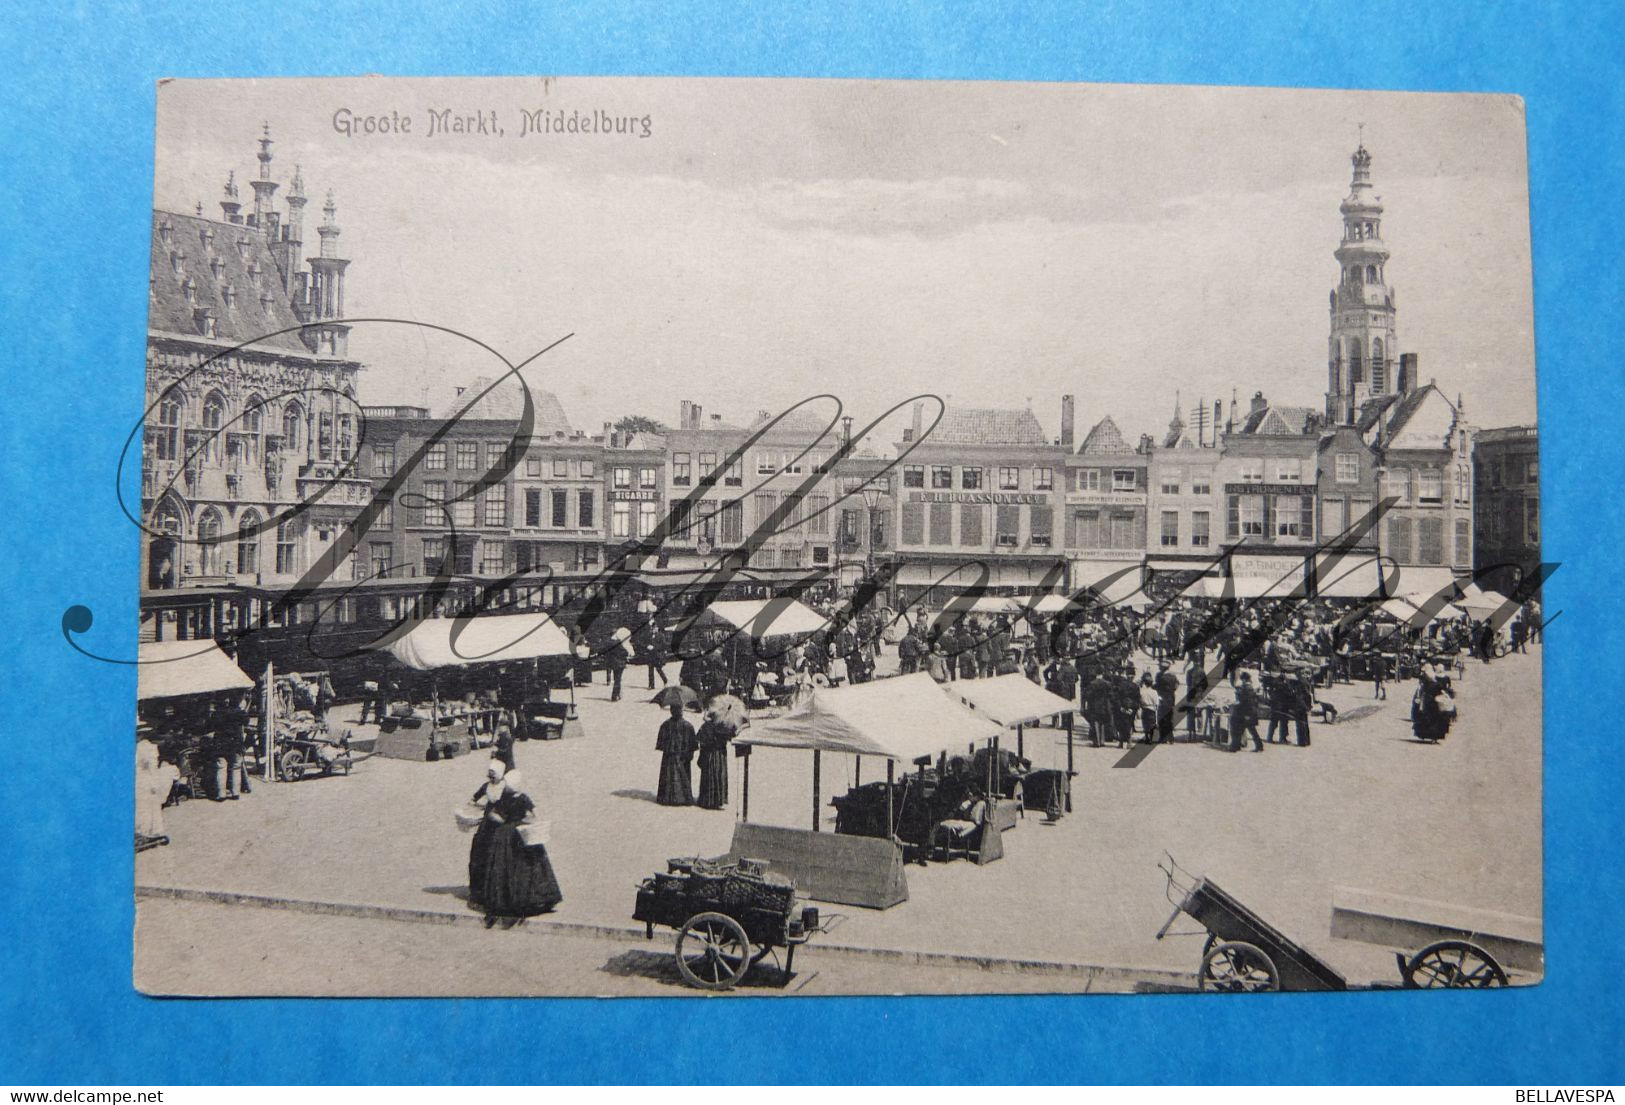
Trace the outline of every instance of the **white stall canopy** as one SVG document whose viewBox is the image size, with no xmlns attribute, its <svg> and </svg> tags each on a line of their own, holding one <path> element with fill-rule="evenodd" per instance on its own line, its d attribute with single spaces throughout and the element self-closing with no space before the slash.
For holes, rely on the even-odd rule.
<svg viewBox="0 0 1625 1105">
<path fill-rule="evenodd" d="M 1052 594 L 1045 594 L 1036 596 L 1018 596 L 1015 600 L 1023 611 L 1046 617 L 1052 617 L 1083 609 L 1083 605 L 1067 596 Z"/>
<path fill-rule="evenodd" d="M 569 637 L 544 613 L 528 613 L 515 615 L 481 616 L 469 619 L 437 618 L 421 621 L 384 649 L 403 664 L 418 670 L 429 670 L 451 666 L 519 661 L 545 657 L 571 656 Z"/>
<path fill-rule="evenodd" d="M 774 637 L 799 635 L 815 633 L 827 627 L 829 619 L 797 601 L 783 599 L 733 600 L 712 602 L 697 617 L 702 620 L 709 616 L 756 639 L 763 640 Z"/>
<path fill-rule="evenodd" d="M 1319 597 L 1336 598 L 1377 599 L 1383 594 L 1384 564 L 1380 559 L 1365 553 L 1350 553 L 1342 555 L 1327 554 L 1318 559 L 1316 571 L 1316 593 Z"/>
<path fill-rule="evenodd" d="M 735 740 L 735 744 L 819 750 L 885 758 L 908 763 L 943 751 L 993 739 L 1004 726 L 967 708 L 927 674 L 919 673 L 837 688 L 813 688 L 808 701 L 780 719 L 758 724 Z"/>
<path fill-rule="evenodd" d="M 952 681 L 945 686 L 948 692 L 975 711 L 1007 729 L 1034 723 L 1046 718 L 1078 709 L 1077 703 L 1052 693 L 1037 685 L 1021 674 L 1010 674 L 986 679 Z"/>
<path fill-rule="evenodd" d="M 148 700 L 253 688 L 254 682 L 214 642 L 205 639 L 141 643 L 138 649 L 138 699 Z"/>
</svg>

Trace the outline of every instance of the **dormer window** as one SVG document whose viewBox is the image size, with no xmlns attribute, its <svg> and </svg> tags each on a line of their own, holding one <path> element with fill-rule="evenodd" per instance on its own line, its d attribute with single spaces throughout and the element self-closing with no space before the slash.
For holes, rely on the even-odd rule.
<svg viewBox="0 0 1625 1105">
<path fill-rule="evenodd" d="M 261 270 L 256 261 L 249 265 L 248 274 L 251 285 L 258 287 L 260 282 Z"/>
<path fill-rule="evenodd" d="M 233 285 L 227 283 L 222 290 L 222 298 L 225 304 L 229 308 L 234 307 L 236 298 L 236 292 Z"/>
<path fill-rule="evenodd" d="M 272 302 L 272 297 L 267 293 L 262 293 L 259 299 L 262 311 L 269 312 Z"/>
<path fill-rule="evenodd" d="M 211 272 L 217 281 L 223 273 L 223 261 L 217 257 L 213 257 L 210 262 Z"/>
<path fill-rule="evenodd" d="M 249 255 L 250 240 L 245 236 L 239 237 L 236 244 L 240 257 L 246 260 Z"/>
<path fill-rule="evenodd" d="M 159 225 L 158 232 L 161 243 L 167 246 L 171 243 L 172 233 L 172 228 L 167 220 Z"/>
<path fill-rule="evenodd" d="M 182 284 L 182 290 L 188 305 L 195 305 L 196 301 L 196 286 L 194 281 L 191 277 L 187 277 Z"/>
<path fill-rule="evenodd" d="M 200 230 L 200 240 L 204 249 L 207 251 L 212 249 L 212 244 L 214 233 L 211 228 L 205 227 Z"/>
<path fill-rule="evenodd" d="M 216 338 L 216 320 L 213 312 L 206 308 L 199 308 L 194 310 L 194 320 L 198 333 L 202 336 L 209 338 Z"/>
<path fill-rule="evenodd" d="M 184 272 L 184 254 L 172 250 L 169 254 L 173 274 L 180 275 Z"/>
</svg>

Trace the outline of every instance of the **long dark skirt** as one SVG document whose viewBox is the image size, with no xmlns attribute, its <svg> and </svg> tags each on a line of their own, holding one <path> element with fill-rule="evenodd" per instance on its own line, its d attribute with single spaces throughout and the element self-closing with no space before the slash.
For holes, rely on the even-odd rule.
<svg viewBox="0 0 1625 1105">
<path fill-rule="evenodd" d="M 476 829 L 471 843 L 468 865 L 469 905 L 480 909 L 484 904 L 481 895 L 485 873 L 488 867 L 492 837 L 498 827 L 488 821 L 483 821 Z"/>
<path fill-rule="evenodd" d="M 516 827 L 505 824 L 492 827 L 484 857 L 484 866 L 476 882 L 471 878 L 470 901 L 476 901 L 490 915 L 502 917 L 529 917 L 548 912 L 562 900 L 562 894 L 544 845 L 525 846 Z"/>
<path fill-rule="evenodd" d="M 662 753 L 656 801 L 664 805 L 692 805 L 694 801 L 692 789 L 692 771 L 690 754 L 668 751 Z"/>
<path fill-rule="evenodd" d="M 721 809 L 726 806 L 728 795 L 727 746 L 723 744 L 716 747 L 702 750 L 699 755 L 700 785 L 697 805 L 709 809 Z"/>
</svg>

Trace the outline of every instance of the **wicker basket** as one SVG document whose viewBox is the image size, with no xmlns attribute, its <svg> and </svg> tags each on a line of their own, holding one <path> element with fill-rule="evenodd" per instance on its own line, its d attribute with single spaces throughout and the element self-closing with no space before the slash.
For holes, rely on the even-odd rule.
<svg viewBox="0 0 1625 1105">
<path fill-rule="evenodd" d="M 673 873 L 656 873 L 651 880 L 651 888 L 660 893 L 685 893 L 688 879 L 685 875 Z"/>
<path fill-rule="evenodd" d="M 697 870 L 686 879 L 686 889 L 690 898 L 700 901 L 722 903 L 729 880 L 727 876 L 716 874 L 703 873 Z"/>
<path fill-rule="evenodd" d="M 794 898 L 794 884 L 779 876 L 760 876 L 736 871 L 727 878 L 722 900 L 725 906 L 736 909 L 757 908 L 782 914 L 790 911 Z"/>
</svg>

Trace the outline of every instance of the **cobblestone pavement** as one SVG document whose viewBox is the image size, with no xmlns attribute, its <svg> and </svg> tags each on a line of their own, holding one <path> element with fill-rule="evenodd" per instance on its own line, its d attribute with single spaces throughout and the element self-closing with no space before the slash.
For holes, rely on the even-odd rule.
<svg viewBox="0 0 1625 1105">
<path fill-rule="evenodd" d="M 1392 685 L 1386 702 L 1372 703 L 1369 684 L 1336 687 L 1324 694 L 1351 720 L 1315 727 L 1312 747 L 1270 745 L 1264 754 L 1226 754 L 1198 744 L 1159 748 L 1132 769 L 1115 768 L 1120 751 L 1078 747 L 1075 812 L 1052 827 L 1030 819 L 1005 835 L 1005 858 L 984 868 L 962 862 L 907 869 L 910 900 L 885 912 L 847 908 L 839 942 L 864 947 L 1077 963 L 1194 970 L 1201 942 L 1191 938 L 1152 939 L 1170 911 L 1157 861 L 1168 851 L 1186 868 L 1213 878 L 1261 915 L 1357 981 L 1393 979 L 1391 953 L 1328 939 L 1332 887 L 1347 886 L 1533 916 L 1541 915 L 1540 649 L 1469 669 L 1459 688 L 1460 719 L 1447 741 L 1429 746 L 1412 740 L 1406 715 L 1413 684 Z M 451 816 L 482 780 L 485 757 L 472 754 L 438 764 L 367 758 L 348 776 L 260 786 L 238 803 L 188 802 L 165 812 L 172 844 L 136 857 L 136 884 L 227 891 L 306 900 L 449 911 L 464 910 L 467 837 L 456 831 Z M 603 683 L 578 691 L 585 738 L 520 744 L 516 755 L 543 817 L 553 820 L 550 853 L 566 897 L 554 918 L 584 924 L 629 926 L 635 885 L 672 855 L 724 853 L 738 814 L 739 761 L 734 760 L 730 810 L 671 809 L 652 802 L 658 758 L 652 743 L 664 711 L 644 701 L 639 669 L 629 669 L 627 700 L 611 704 Z M 752 821 L 806 827 L 811 819 L 811 753 L 762 748 L 751 760 Z M 1038 767 L 1065 765 L 1065 747 L 1058 730 L 1030 731 L 1025 748 Z M 201 959 L 193 989 L 234 991 L 229 965 Z M 824 757 L 824 801 L 858 770 L 848 758 Z M 144 923 L 138 927 L 146 964 L 174 931 Z M 561 979 L 536 983 L 542 992 L 579 992 Z M 881 765 L 870 760 L 862 777 L 874 778 Z M 269 910 L 265 924 L 293 923 Z"/>
</svg>

